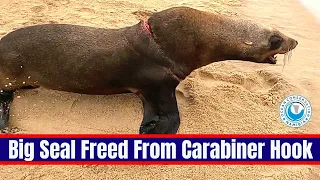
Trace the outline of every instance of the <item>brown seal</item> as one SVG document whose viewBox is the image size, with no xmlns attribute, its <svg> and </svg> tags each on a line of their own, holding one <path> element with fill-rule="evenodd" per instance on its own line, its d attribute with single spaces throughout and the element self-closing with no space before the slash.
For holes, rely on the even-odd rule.
<svg viewBox="0 0 320 180">
<path fill-rule="evenodd" d="M 9 106 L 13 98 L 14 91 L 23 88 L 35 88 L 40 86 L 50 89 L 77 93 L 103 95 L 131 92 L 138 94 L 142 98 L 144 109 L 144 116 L 140 129 L 140 133 L 177 133 L 180 121 L 175 94 L 175 87 L 194 70 L 210 63 L 225 60 L 242 60 L 260 63 L 276 63 L 273 55 L 288 52 L 296 47 L 297 41 L 288 37 L 276 30 L 253 22 L 232 18 L 184 7 L 176 7 L 153 14 L 146 22 L 142 21 L 133 26 L 120 29 L 106 29 L 72 25 L 58 24 L 50 24 L 33 26 L 20 29 L 10 33 L 0 40 L 0 87 L 1 91 L 0 98 L 0 126 L 3 128 L 8 120 L 9 114 Z"/>
</svg>

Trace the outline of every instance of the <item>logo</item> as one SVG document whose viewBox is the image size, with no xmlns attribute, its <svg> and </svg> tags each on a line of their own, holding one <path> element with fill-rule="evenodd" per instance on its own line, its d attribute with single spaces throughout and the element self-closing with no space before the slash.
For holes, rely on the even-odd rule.
<svg viewBox="0 0 320 180">
<path fill-rule="evenodd" d="M 304 97 L 299 95 L 290 95 L 283 100 L 280 105 L 279 110 L 280 117 L 283 122 L 290 127 L 293 127 L 298 128 L 304 126 L 310 119 L 312 114 L 312 110 L 310 102 Z"/>
</svg>

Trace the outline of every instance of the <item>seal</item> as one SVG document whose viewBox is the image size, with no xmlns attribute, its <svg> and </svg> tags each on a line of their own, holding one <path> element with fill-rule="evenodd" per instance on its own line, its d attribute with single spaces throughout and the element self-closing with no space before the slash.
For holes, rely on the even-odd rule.
<svg viewBox="0 0 320 180">
<path fill-rule="evenodd" d="M 185 79 L 193 70 L 211 63 L 224 60 L 239 60 L 276 64 L 275 55 L 287 53 L 296 47 L 299 42 L 286 36 L 277 30 L 260 24 L 245 20 L 233 18 L 185 7 L 175 7 L 153 14 L 145 21 L 141 21 L 135 25 L 119 29 L 109 29 L 63 24 L 46 24 L 27 27 L 16 30 L 3 37 L 0 42 L 0 124 L 1 128 L 5 127 L 9 118 L 9 106 L 13 99 L 14 92 L 19 89 L 43 87 L 49 89 L 77 93 L 97 95 L 106 95 L 132 92 L 139 95 L 143 103 L 144 113 L 139 133 L 148 134 L 177 133 L 180 124 L 180 120 L 175 93 L 175 89 L 181 80 Z"/>
</svg>

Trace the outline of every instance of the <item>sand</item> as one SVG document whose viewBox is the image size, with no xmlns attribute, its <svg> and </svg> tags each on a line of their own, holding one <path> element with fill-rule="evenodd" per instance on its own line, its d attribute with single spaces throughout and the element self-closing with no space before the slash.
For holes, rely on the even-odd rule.
<svg viewBox="0 0 320 180">
<path fill-rule="evenodd" d="M 319 59 L 320 39 L 319 26 L 316 21 L 308 11 L 296 1 L 287 1 L 275 0 L 269 1 L 247 0 L 175 0 L 133 0 L 129 1 L 113 0 L 2 0 L 0 8 L 0 37 L 15 29 L 30 25 L 46 23 L 68 23 L 101 27 L 118 28 L 135 24 L 138 20 L 158 11 L 174 6 L 188 6 L 212 12 L 255 20 L 274 27 L 298 40 L 299 44 L 294 53 L 291 61 L 282 72 L 282 56 L 279 56 L 280 61 L 277 65 L 259 64 L 237 61 L 226 61 L 212 64 L 195 71 L 180 84 L 177 88 L 178 103 L 182 121 L 179 133 L 284 133 L 320 133 L 320 82 Z M 136 96 L 131 94 L 106 96 L 94 96 L 74 94 L 43 89 L 23 90 L 16 93 L 11 111 L 10 128 L 6 130 L 13 133 L 137 133 L 142 117 L 142 104 Z M 0 166 L 0 179 L 177 179 L 320 179 L 320 168 L 312 166 L 159 166 L 61 166 Z M 278 116 L 278 104 L 289 94 L 301 94 L 310 100 L 313 108 L 313 115 L 311 121 L 303 127 L 298 129 L 289 128 L 281 122 Z"/>
</svg>

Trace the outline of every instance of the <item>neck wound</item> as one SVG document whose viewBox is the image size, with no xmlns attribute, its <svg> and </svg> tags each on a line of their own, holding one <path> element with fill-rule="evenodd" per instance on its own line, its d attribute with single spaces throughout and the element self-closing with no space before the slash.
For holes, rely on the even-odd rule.
<svg viewBox="0 0 320 180">
<path fill-rule="evenodd" d="M 143 30 L 147 31 L 148 35 L 151 35 L 152 31 L 151 32 L 151 27 L 144 19 L 141 24 Z"/>
</svg>

